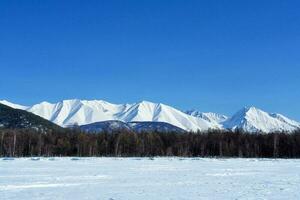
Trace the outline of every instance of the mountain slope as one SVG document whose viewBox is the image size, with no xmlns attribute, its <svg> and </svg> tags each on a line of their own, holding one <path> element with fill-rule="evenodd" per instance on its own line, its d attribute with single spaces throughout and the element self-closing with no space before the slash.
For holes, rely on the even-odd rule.
<svg viewBox="0 0 300 200">
<path fill-rule="evenodd" d="M 95 133 L 102 132 L 106 131 L 106 132 L 110 133 L 117 130 L 126 130 L 131 131 L 131 125 L 130 127 L 127 123 L 120 121 L 114 120 L 110 120 L 108 121 L 96 122 L 94 123 L 80 126 L 80 128 L 82 131 Z"/>
<path fill-rule="evenodd" d="M 129 122 L 128 124 L 134 131 L 139 133 L 142 132 L 152 132 L 156 131 L 161 132 L 171 132 L 182 133 L 186 132 L 186 131 L 180 128 L 175 126 L 168 123 L 162 122 Z"/>
<path fill-rule="evenodd" d="M 108 121 L 98 122 L 94 123 L 80 126 L 80 129 L 87 132 L 101 132 L 105 131 L 109 133 L 110 133 L 117 130 L 124 130 L 138 132 L 138 133 L 143 132 L 151 132 L 155 131 L 164 132 L 171 132 L 182 133 L 186 132 L 182 129 L 173 125 L 163 122 L 130 122 L 126 123 L 121 121 L 113 120 Z"/>
<path fill-rule="evenodd" d="M 63 129 L 55 124 L 36 115 L 26 111 L 18 109 L 15 109 L 5 105 L 1 104 L 0 105 L 0 127 L 3 128 L 15 129 L 22 128 L 28 128 L 42 131 L 55 130 L 63 130 Z"/>
<path fill-rule="evenodd" d="M 223 127 L 229 129 L 235 130 L 236 129 L 241 129 L 248 132 L 263 132 L 267 133 L 275 131 L 285 131 L 290 132 L 295 130 L 296 129 L 300 128 L 300 124 L 285 117 L 281 115 L 277 114 L 270 114 L 254 107 L 249 107 L 251 108 L 244 108 L 227 120 L 223 122 Z"/>
<path fill-rule="evenodd" d="M 25 110 L 29 108 L 27 106 L 23 106 L 18 104 L 15 104 L 5 100 L 0 100 L 0 104 L 1 104 L 11 107 L 11 108 Z"/>
<path fill-rule="evenodd" d="M 271 116 L 279 120 L 284 123 L 286 123 L 291 126 L 298 128 L 300 127 L 300 123 L 290 119 L 280 114 L 274 113 L 273 113 L 269 115 L 271 115 Z"/>
</svg>

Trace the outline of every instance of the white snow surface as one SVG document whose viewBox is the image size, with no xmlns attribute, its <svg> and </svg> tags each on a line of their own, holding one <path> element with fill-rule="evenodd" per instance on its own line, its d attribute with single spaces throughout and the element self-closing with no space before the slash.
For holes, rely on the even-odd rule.
<svg viewBox="0 0 300 200">
<path fill-rule="evenodd" d="M 72 99 L 54 103 L 44 102 L 31 106 L 24 106 L 12 103 L 4 100 L 0 102 L 11 107 L 26 110 L 42 117 L 64 127 L 71 126 L 75 124 L 80 125 L 84 125 L 102 121 L 115 120 L 126 122 L 140 121 L 155 122 L 165 122 L 173 125 L 188 131 L 204 131 L 210 129 L 243 129 L 244 131 L 253 132 L 261 131 L 266 133 L 274 131 L 284 131 L 291 132 L 300 128 L 300 123 L 290 119 L 280 114 L 271 114 L 254 107 L 244 108 L 231 117 L 215 113 L 203 113 L 195 110 L 184 112 L 170 106 L 160 103 L 155 103 L 147 101 L 143 101 L 138 103 L 126 104 L 114 104 L 101 100 L 84 100 Z"/>
<path fill-rule="evenodd" d="M 300 160 L 296 159 L 231 159 L 187 158 L 156 158 L 152 159 L 146 158 L 79 158 L 74 159 L 66 157 L 64 158 L 18 158 L 13 160 L 0 158 L 0 200 L 7 200 L 80 200 L 84 199 L 97 200 L 141 200 L 192 200 L 213 199 L 217 200 L 248 199 L 296 200 L 300 198 Z"/>
</svg>

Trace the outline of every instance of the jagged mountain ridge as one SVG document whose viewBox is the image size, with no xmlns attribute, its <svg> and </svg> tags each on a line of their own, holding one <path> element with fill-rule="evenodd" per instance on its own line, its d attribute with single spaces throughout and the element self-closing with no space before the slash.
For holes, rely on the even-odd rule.
<svg viewBox="0 0 300 200">
<path fill-rule="evenodd" d="M 300 123 L 290 119 L 280 114 L 270 114 L 254 107 L 246 108 L 242 109 L 231 117 L 214 113 L 203 113 L 195 110 L 191 111 L 183 112 L 167 105 L 159 103 L 154 103 L 146 101 L 130 104 L 114 104 L 100 100 L 90 100 L 92 101 L 74 99 L 72 100 L 66 100 L 56 103 L 43 102 L 32 106 L 24 106 L 11 103 L 7 101 L 0 101 L 4 104 L 29 111 L 44 118 L 64 127 L 73 126 L 74 124 L 81 125 L 85 125 L 100 122 L 114 120 L 126 123 L 131 122 L 164 122 L 188 131 L 204 131 L 210 129 L 229 129 L 233 130 L 237 129 L 241 129 L 248 132 L 259 132 L 285 131 L 290 132 L 300 128 Z"/>
<path fill-rule="evenodd" d="M 195 117 L 201 118 L 206 120 L 212 122 L 220 123 L 225 121 L 229 118 L 227 116 L 215 113 L 210 112 L 204 113 L 206 112 L 202 112 L 195 110 L 189 110 L 185 112 L 185 113 Z"/>
</svg>

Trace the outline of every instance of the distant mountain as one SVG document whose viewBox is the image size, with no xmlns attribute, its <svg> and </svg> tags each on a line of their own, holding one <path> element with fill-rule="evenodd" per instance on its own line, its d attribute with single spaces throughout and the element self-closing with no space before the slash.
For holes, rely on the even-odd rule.
<svg viewBox="0 0 300 200">
<path fill-rule="evenodd" d="M 206 113 L 195 110 L 191 110 L 184 112 L 189 115 L 203 119 L 213 123 L 220 123 L 225 121 L 229 118 L 227 116 L 215 113 L 209 112 Z"/>
<path fill-rule="evenodd" d="M 96 133 L 105 131 L 110 133 L 117 130 L 126 130 L 130 131 L 132 130 L 131 126 L 124 122 L 116 120 L 107 120 L 109 121 L 96 122 L 91 124 L 83 125 L 79 126 L 82 131 Z"/>
<path fill-rule="evenodd" d="M 132 131 L 140 133 L 141 132 L 151 132 L 155 131 L 164 132 L 172 132 L 183 133 L 186 131 L 182 129 L 173 125 L 163 122 L 130 122 L 126 123 L 121 121 L 114 120 L 110 120 L 108 121 L 98 122 L 86 125 L 84 125 L 80 126 L 80 129 L 87 132 L 104 132 L 102 131 L 111 132 L 118 130 L 125 130 Z"/>
<path fill-rule="evenodd" d="M 15 109 L 5 105 L 1 104 L 0 105 L 0 128 L 17 129 L 26 128 L 33 129 L 41 131 L 56 130 L 63 130 L 62 128 L 55 124 L 41 117 L 26 111 L 18 109 Z"/>
<path fill-rule="evenodd" d="M 159 103 L 154 103 L 146 101 L 130 104 L 114 104 L 100 100 L 94 100 L 90 101 L 73 99 L 74 100 L 66 100 L 56 103 L 43 102 L 32 106 L 24 106 L 11 103 L 7 101 L 0 101 L 2 103 L 10 106 L 28 111 L 53 122 L 61 126 L 66 127 L 77 125 L 79 126 L 98 122 L 115 121 L 119 121 L 124 123 L 123 125 L 128 126 L 128 122 L 164 122 L 187 131 L 205 131 L 209 129 L 232 129 L 230 130 L 240 129 L 251 132 L 255 132 L 259 131 L 268 133 L 274 131 L 285 131 L 290 132 L 300 128 L 300 123 L 290 119 L 280 114 L 271 114 L 258 109 L 254 107 L 244 108 L 231 117 L 226 116 L 214 113 L 203 113 L 195 110 L 189 111 L 185 113 L 170 106 Z M 109 124 L 109 126 L 114 126 L 114 124 Z M 148 126 L 153 124 L 147 124 Z"/>
<path fill-rule="evenodd" d="M 200 131 L 207 130 L 210 128 L 220 128 L 219 123 L 212 123 L 206 120 L 191 116 L 176 109 L 160 103 L 154 103 L 146 101 L 130 104 L 112 104 L 108 102 L 97 100 L 90 101 L 73 99 L 75 100 L 66 100 L 52 104 L 47 102 L 43 102 L 29 107 L 23 106 L 26 110 L 42 117 L 64 127 L 71 126 L 75 124 L 82 125 L 111 120 L 116 120 L 126 122 L 138 121 L 155 122 L 165 122 L 186 130 Z"/>
<path fill-rule="evenodd" d="M 162 132 L 171 132 L 182 133 L 186 132 L 185 130 L 168 123 L 162 122 L 128 122 L 129 125 L 134 131 L 139 132 L 151 132 L 155 131 Z"/>
<path fill-rule="evenodd" d="M 224 128 L 235 130 L 233 129 L 240 129 L 249 132 L 264 132 L 266 133 L 276 131 L 285 131 L 290 132 L 300 128 L 300 123 L 293 121 L 282 115 L 278 114 L 270 114 L 259 109 L 254 107 L 250 107 L 250 108 L 245 107 L 230 118 L 222 123 Z"/>
</svg>

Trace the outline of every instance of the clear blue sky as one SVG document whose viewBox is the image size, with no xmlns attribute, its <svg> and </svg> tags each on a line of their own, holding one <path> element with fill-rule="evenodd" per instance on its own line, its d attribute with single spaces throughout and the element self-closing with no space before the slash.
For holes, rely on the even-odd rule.
<svg viewBox="0 0 300 200">
<path fill-rule="evenodd" d="M 145 0 L 67 1 L 57 0 L 27 1 L 1 0 L 0 5 L 0 99 L 6 99 L 18 103 L 28 105 L 45 100 L 52 102 L 70 98 L 89 99 L 101 99 L 116 103 L 132 102 L 146 100 L 168 104 L 183 110 L 193 108 L 203 111 L 212 111 L 227 114 L 231 114 L 244 106 L 253 105 L 271 112 L 279 112 L 300 121 L 300 4 L 298 0 L 293 1 L 271 0 L 267 1 L 257 0 L 242 1 L 238 0 L 194 0 L 169 0 Z"/>
</svg>

